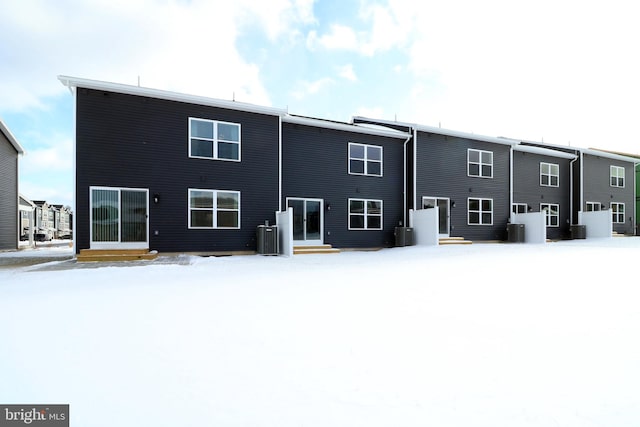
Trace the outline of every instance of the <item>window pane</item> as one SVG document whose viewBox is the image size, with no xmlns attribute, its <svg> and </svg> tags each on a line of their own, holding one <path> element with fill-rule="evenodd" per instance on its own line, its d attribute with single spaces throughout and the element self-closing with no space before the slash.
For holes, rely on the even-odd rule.
<svg viewBox="0 0 640 427">
<path fill-rule="evenodd" d="M 553 175 L 558 175 L 559 173 L 559 166 L 554 164 L 555 165 L 550 165 L 550 173 Z"/>
<path fill-rule="evenodd" d="M 482 216 L 482 224 L 490 224 L 492 223 L 491 216 L 493 216 L 489 213 L 483 213 Z"/>
<path fill-rule="evenodd" d="M 368 146 L 367 149 L 367 158 L 371 160 L 382 160 L 382 148 L 380 147 Z"/>
<path fill-rule="evenodd" d="M 350 213 L 364 213 L 364 201 L 360 200 L 354 200 L 350 201 Z"/>
<path fill-rule="evenodd" d="M 469 162 L 479 163 L 480 159 L 480 154 L 478 151 L 474 150 L 469 150 L 468 153 Z"/>
<path fill-rule="evenodd" d="M 470 199 L 469 202 L 469 210 L 473 210 L 478 211 L 480 208 L 480 203 L 478 199 Z"/>
<path fill-rule="evenodd" d="M 361 145 L 350 145 L 349 148 L 350 152 L 350 156 L 351 158 L 355 158 L 364 159 L 365 155 L 365 147 Z"/>
<path fill-rule="evenodd" d="M 217 211 L 217 227 L 238 227 L 238 211 Z"/>
<path fill-rule="evenodd" d="M 239 142 L 239 131 L 240 127 L 234 124 L 218 123 L 218 140 L 231 141 Z"/>
<path fill-rule="evenodd" d="M 195 139 L 191 139 L 191 157 L 204 157 L 213 158 L 213 145 L 211 141 L 206 141 Z"/>
<path fill-rule="evenodd" d="M 482 176 L 485 177 L 491 177 L 492 175 L 492 166 L 484 165 L 482 167 Z"/>
<path fill-rule="evenodd" d="M 213 227 L 213 211 L 195 210 L 191 210 L 191 227 Z"/>
<path fill-rule="evenodd" d="M 472 176 L 479 176 L 480 167 L 479 164 L 475 164 L 471 163 L 469 165 L 469 175 Z"/>
<path fill-rule="evenodd" d="M 493 160 L 493 153 L 491 152 L 483 152 L 482 155 L 482 163 L 488 164 L 492 164 L 493 163 L 492 158 Z"/>
<path fill-rule="evenodd" d="M 492 209 L 492 201 L 490 200 L 483 200 L 482 203 L 482 210 L 485 211 L 491 211 Z"/>
<path fill-rule="evenodd" d="M 191 136 L 193 137 L 213 139 L 213 123 L 211 122 L 199 120 L 191 120 Z"/>
<path fill-rule="evenodd" d="M 364 173 L 364 168 L 365 162 L 361 160 L 350 160 L 350 172 L 353 173 Z"/>
<path fill-rule="evenodd" d="M 219 142 L 218 145 L 218 158 L 223 159 L 231 159 L 235 160 L 239 159 L 239 144 L 235 143 L 231 143 Z"/>
<path fill-rule="evenodd" d="M 370 214 L 381 214 L 381 202 L 379 201 L 367 201 L 367 213 Z"/>
<path fill-rule="evenodd" d="M 551 176 L 551 186 L 558 186 L 558 177 L 556 176 Z"/>
<path fill-rule="evenodd" d="M 364 228 L 364 216 L 362 215 L 350 215 L 350 228 Z"/>
<path fill-rule="evenodd" d="M 367 165 L 367 173 L 371 175 L 380 175 L 382 174 L 381 169 L 381 163 L 379 162 L 368 162 Z"/>
<path fill-rule="evenodd" d="M 549 176 L 547 175 L 542 175 L 541 178 L 541 184 L 544 185 L 549 185 Z"/>
<path fill-rule="evenodd" d="M 470 212 L 469 215 L 469 223 L 472 224 L 479 224 L 479 219 L 480 217 L 478 212 Z"/>
<path fill-rule="evenodd" d="M 190 208 L 213 208 L 213 193 L 209 191 L 190 191 Z"/>
<path fill-rule="evenodd" d="M 549 164 L 543 163 L 541 163 L 541 173 L 547 175 L 549 174 Z"/>
<path fill-rule="evenodd" d="M 618 186 L 620 187 L 624 187 L 624 178 L 618 178 Z"/>
<path fill-rule="evenodd" d="M 224 192 L 218 192 L 217 199 L 217 205 L 218 209 L 238 209 L 238 194 L 234 193 Z"/>
<path fill-rule="evenodd" d="M 558 226 L 558 216 L 551 216 L 550 219 L 550 225 L 553 226 Z"/>
<path fill-rule="evenodd" d="M 381 217 L 379 216 L 368 216 L 367 219 L 367 228 L 373 229 L 377 229 L 381 228 Z"/>
</svg>

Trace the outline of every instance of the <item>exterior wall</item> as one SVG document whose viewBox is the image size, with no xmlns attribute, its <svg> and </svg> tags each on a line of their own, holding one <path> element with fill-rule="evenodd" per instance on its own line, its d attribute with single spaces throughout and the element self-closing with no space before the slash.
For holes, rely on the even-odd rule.
<svg viewBox="0 0 640 427">
<path fill-rule="evenodd" d="M 94 186 L 140 188 L 149 190 L 149 248 L 164 252 L 193 252 L 252 251 L 256 249 L 256 227 L 266 220 L 275 221 L 274 213 L 278 208 L 278 169 L 279 117 L 139 96 L 77 88 L 76 135 L 76 227 L 76 251 L 90 247 L 89 187 Z M 189 117 L 239 123 L 241 127 L 241 162 L 189 158 L 188 121 Z M 240 229 L 189 229 L 188 188 L 240 191 Z M 160 202 L 154 203 L 152 199 L 157 193 Z"/>
<path fill-rule="evenodd" d="M 636 211 L 636 235 L 640 235 L 640 164 L 635 167 L 635 189 L 636 203 L 635 207 Z"/>
<path fill-rule="evenodd" d="M 418 132 L 417 140 L 416 171 L 416 208 L 421 209 L 423 196 L 449 198 L 451 202 L 450 215 L 450 235 L 475 240 L 505 240 L 507 221 L 510 215 L 509 196 L 510 177 L 509 168 L 509 154 L 510 146 L 432 133 Z M 469 148 L 493 152 L 493 178 L 468 177 L 467 169 L 467 152 Z M 493 199 L 493 225 L 468 225 L 468 200 L 470 198 L 478 198 Z"/>
<path fill-rule="evenodd" d="M 547 238 L 554 239 L 569 238 L 570 234 L 571 210 L 570 196 L 571 178 L 571 171 L 570 160 L 561 158 L 514 150 L 513 156 L 514 178 L 513 203 L 525 203 L 531 208 L 531 212 L 540 212 L 540 203 L 559 204 L 558 227 L 547 227 Z M 559 165 L 559 174 L 558 187 L 544 186 L 540 184 L 540 162 L 555 164 Z"/>
<path fill-rule="evenodd" d="M 4 134 L 0 131 L 0 250 L 15 250 L 18 246 L 18 153 L 11 143 L 6 138 Z"/>
<path fill-rule="evenodd" d="M 404 140 L 392 138 L 289 123 L 283 123 L 283 194 L 282 205 L 285 209 L 287 197 L 312 198 L 323 199 L 325 204 L 324 215 L 324 242 L 339 248 L 362 248 L 390 246 L 394 244 L 394 229 L 403 219 Z M 349 157 L 348 146 L 350 142 L 383 146 L 383 177 L 354 175 L 349 174 Z M 349 198 L 383 200 L 383 230 L 349 230 Z"/>
<path fill-rule="evenodd" d="M 633 233 L 635 226 L 634 222 L 635 216 L 634 163 L 603 157 L 588 154 L 584 154 L 584 195 L 583 199 L 585 204 L 581 209 L 586 210 L 586 202 L 600 202 L 606 209 L 610 208 L 610 202 L 625 203 L 625 224 L 613 224 L 613 230 L 619 233 Z M 625 168 L 625 184 L 624 188 L 613 187 L 610 183 L 610 166 L 617 166 Z"/>
</svg>

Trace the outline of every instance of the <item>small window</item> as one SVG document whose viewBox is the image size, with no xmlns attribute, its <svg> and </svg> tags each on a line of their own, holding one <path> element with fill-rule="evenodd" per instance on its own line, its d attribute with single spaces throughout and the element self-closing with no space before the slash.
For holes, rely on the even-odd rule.
<svg viewBox="0 0 640 427">
<path fill-rule="evenodd" d="M 620 224 L 624 224 L 625 222 L 625 204 L 623 203 L 612 202 L 611 204 L 612 218 L 612 222 L 615 223 Z"/>
<path fill-rule="evenodd" d="M 610 166 L 610 185 L 613 187 L 618 187 L 625 188 L 625 168 L 616 166 Z"/>
<path fill-rule="evenodd" d="M 382 219 L 382 200 L 353 199 L 349 199 L 349 230 L 381 230 L 383 222 Z"/>
<path fill-rule="evenodd" d="M 189 228 L 230 229 L 240 229 L 240 193 L 236 191 L 229 191 L 198 189 L 189 189 Z"/>
<path fill-rule="evenodd" d="M 559 165 L 555 164 L 540 162 L 540 185 L 544 186 L 559 187 Z"/>
<path fill-rule="evenodd" d="M 527 213 L 528 209 L 528 205 L 523 203 L 513 203 L 512 206 L 512 212 L 516 214 L 518 214 Z"/>
<path fill-rule="evenodd" d="M 545 213 L 546 221 L 546 227 L 559 227 L 559 204 L 540 204 L 540 211 Z"/>
<path fill-rule="evenodd" d="M 189 118 L 189 156 L 193 158 L 200 158 L 235 161 L 240 161 L 240 148 L 241 132 L 239 124 L 193 118 Z"/>
<path fill-rule="evenodd" d="M 586 202 L 586 212 L 590 212 L 599 211 L 601 210 L 601 203 L 597 202 Z"/>
<path fill-rule="evenodd" d="M 381 146 L 370 145 L 354 143 L 349 143 L 349 174 L 376 176 L 382 176 L 383 166 L 383 151 Z"/>
<path fill-rule="evenodd" d="M 491 178 L 493 177 L 493 152 L 473 149 L 468 149 L 468 176 L 476 177 Z"/>
<path fill-rule="evenodd" d="M 469 198 L 468 201 L 468 225 L 492 225 L 493 221 L 493 199 Z"/>
</svg>

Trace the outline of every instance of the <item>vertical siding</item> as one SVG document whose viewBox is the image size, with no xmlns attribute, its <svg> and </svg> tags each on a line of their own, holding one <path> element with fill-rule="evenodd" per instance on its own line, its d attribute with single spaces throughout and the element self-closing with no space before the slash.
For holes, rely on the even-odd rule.
<svg viewBox="0 0 640 427">
<path fill-rule="evenodd" d="M 279 133 L 277 117 L 179 102 L 85 89 L 79 89 L 77 94 L 76 147 L 77 183 L 76 218 L 77 250 L 89 247 L 89 186 L 148 188 L 150 200 L 154 194 L 160 194 L 160 202 L 155 205 L 151 199 L 149 215 L 150 248 L 165 252 L 182 251 L 206 252 L 256 250 L 255 228 L 266 220 L 275 221 L 274 212 L 278 210 L 278 149 Z M 241 191 L 241 230 L 205 230 L 188 228 L 188 188 Z M 241 123 L 241 162 L 189 158 L 188 145 L 188 117 Z"/>
<path fill-rule="evenodd" d="M 422 208 L 422 197 L 427 196 L 449 198 L 456 206 L 450 208 L 450 235 L 475 240 L 505 240 L 507 221 L 510 215 L 509 196 L 509 154 L 510 146 L 418 131 L 416 169 L 417 175 L 417 191 L 415 203 L 418 208 Z M 469 148 L 489 151 L 493 151 L 493 178 L 467 177 L 467 152 Z M 493 198 L 493 225 L 468 225 L 468 198 Z"/>
<path fill-rule="evenodd" d="M 283 207 L 287 197 L 318 198 L 325 200 L 324 223 L 324 242 L 340 248 L 359 248 L 389 246 L 394 244 L 393 230 L 403 219 L 404 140 L 288 123 L 283 123 Z M 351 175 L 348 172 L 348 146 L 349 142 L 383 146 L 383 177 Z M 383 201 L 383 230 L 348 230 L 348 198 L 375 199 Z M 326 210 L 326 204 L 330 204 L 331 210 Z"/>
<path fill-rule="evenodd" d="M 18 170 L 18 153 L 12 145 L 0 131 L 0 250 L 13 250 L 17 249 L 18 243 L 18 231 L 17 227 L 18 221 L 18 178 L 17 174 Z"/>
<path fill-rule="evenodd" d="M 586 202 L 599 202 L 607 208 L 610 207 L 611 202 L 625 203 L 625 224 L 614 224 L 613 229 L 620 233 L 634 233 L 634 227 L 633 223 L 635 202 L 634 183 L 634 163 L 587 154 L 584 154 L 584 199 L 585 205 L 581 208 L 586 210 Z M 610 184 L 610 166 L 617 166 L 625 168 L 625 188 L 612 187 Z"/>
<path fill-rule="evenodd" d="M 547 237 L 551 239 L 568 238 L 570 233 L 571 212 L 570 193 L 570 179 L 571 175 L 570 160 L 566 159 L 525 152 L 514 151 L 514 203 L 524 203 L 531 207 L 533 212 L 540 212 L 540 203 L 559 204 L 559 227 L 547 227 Z M 558 187 L 540 186 L 540 162 L 559 164 L 559 178 Z"/>
</svg>

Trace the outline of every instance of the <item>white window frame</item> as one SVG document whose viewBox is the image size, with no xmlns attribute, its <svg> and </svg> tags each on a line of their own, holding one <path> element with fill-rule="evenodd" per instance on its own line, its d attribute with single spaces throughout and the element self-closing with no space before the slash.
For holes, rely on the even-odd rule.
<svg viewBox="0 0 640 427">
<path fill-rule="evenodd" d="M 467 199 L 467 224 L 470 226 L 493 226 L 493 208 L 494 204 L 492 198 L 481 198 L 471 197 Z M 472 200 L 477 200 L 479 204 L 479 210 L 471 210 L 470 206 Z M 471 223 L 471 213 L 477 213 L 479 221 L 478 223 Z M 483 210 L 483 202 L 490 201 L 491 203 L 491 207 L 490 211 Z M 485 213 L 490 213 L 491 217 L 490 223 L 483 222 L 483 218 Z"/>
<path fill-rule="evenodd" d="M 560 205 L 552 203 L 540 203 L 540 212 L 545 212 L 545 219 L 547 227 L 558 228 L 560 225 Z M 551 218 L 556 217 L 556 225 L 551 224 Z M 551 210 L 555 207 L 555 214 L 551 214 Z M 545 208 L 549 208 L 546 211 Z"/>
<path fill-rule="evenodd" d="M 352 175 L 357 175 L 379 177 L 383 177 L 383 160 L 384 152 L 383 147 L 378 145 L 366 144 L 350 142 L 348 145 L 348 173 Z M 364 173 L 351 171 L 351 164 L 352 160 L 361 161 L 364 163 Z M 353 157 L 351 148 L 355 146 L 363 147 L 364 151 L 364 157 Z M 369 159 L 368 152 L 370 148 L 380 149 L 380 160 L 373 159 Z M 380 173 L 369 173 L 369 164 L 374 163 L 379 164 L 380 168 Z"/>
<path fill-rule="evenodd" d="M 489 178 L 493 178 L 493 152 L 485 150 L 473 149 L 469 148 L 467 151 L 467 173 L 469 177 Z M 491 172 L 489 176 L 482 175 L 483 166 L 490 166 Z M 482 161 L 483 154 L 489 153 L 491 157 L 491 163 L 486 163 Z M 471 161 L 470 156 L 472 152 L 477 152 L 479 158 L 478 162 Z M 472 174 L 470 171 L 470 165 L 478 165 L 478 174 Z"/>
<path fill-rule="evenodd" d="M 559 187 L 559 164 L 550 163 L 544 162 L 540 162 L 540 186 L 551 187 Z M 549 173 L 543 173 L 543 166 L 549 166 Z M 548 181 L 548 184 L 543 183 L 543 177 L 547 177 Z M 552 168 L 554 167 L 558 169 L 556 174 L 552 173 Z M 554 176 L 556 179 L 556 183 L 554 186 L 552 183 L 552 179 Z"/>
<path fill-rule="evenodd" d="M 528 211 L 528 205 L 525 203 L 513 203 L 512 206 L 512 213 L 516 214 L 523 213 L 527 213 Z M 518 211 L 521 210 L 521 212 Z"/>
<path fill-rule="evenodd" d="M 215 190 L 211 189 L 189 188 L 187 194 L 188 198 L 187 203 L 188 211 L 187 215 L 188 217 L 188 229 L 227 229 L 232 230 L 241 228 L 241 194 L 239 191 L 229 190 Z M 212 193 L 212 199 L 213 203 L 211 208 L 199 208 L 191 207 L 191 194 L 194 191 Z M 191 211 L 208 211 L 212 212 L 212 226 L 192 226 L 191 221 Z M 222 211 L 231 212 L 237 212 L 237 227 L 220 227 L 217 223 L 217 213 Z M 237 209 L 218 208 L 217 206 L 219 193 L 231 193 L 237 195 L 237 201 L 238 205 Z"/>
<path fill-rule="evenodd" d="M 610 168 L 610 186 L 617 188 L 625 188 L 625 168 L 623 167 L 611 165 Z M 611 181 L 616 180 L 615 184 Z M 621 186 L 620 184 L 621 181 Z"/>
<path fill-rule="evenodd" d="M 612 214 L 612 222 L 615 224 L 624 224 L 625 222 L 625 203 L 615 202 L 611 202 L 610 206 Z M 622 207 L 622 210 L 620 210 L 620 207 Z M 616 207 L 614 210 L 614 206 Z"/>
<path fill-rule="evenodd" d="M 190 158 L 239 162 L 241 161 L 241 151 L 242 146 L 241 142 L 242 138 L 241 135 L 242 133 L 241 124 L 229 122 L 212 120 L 193 117 L 189 117 L 188 124 L 188 153 Z M 213 138 L 208 138 L 192 136 L 192 123 L 195 121 L 209 123 L 213 129 Z M 194 140 L 210 142 L 212 145 L 212 157 L 192 155 L 192 141 Z M 238 141 L 221 139 L 219 136 L 218 128 L 220 124 L 234 126 L 238 128 Z M 221 143 L 230 144 L 236 144 L 238 147 L 238 159 L 219 157 L 219 146 Z"/>
<path fill-rule="evenodd" d="M 586 212 L 587 212 L 601 211 L 602 209 L 601 208 L 602 206 L 600 202 L 593 202 L 587 201 L 586 204 Z"/>
<path fill-rule="evenodd" d="M 348 229 L 356 231 L 369 230 L 383 230 L 384 223 L 383 220 L 383 213 L 384 209 L 383 200 L 375 199 L 348 198 Z M 351 220 L 352 216 L 364 216 L 364 228 L 351 228 Z M 364 213 L 351 213 L 351 202 L 363 202 L 364 206 Z M 368 202 L 376 202 L 380 203 L 380 214 L 372 214 L 368 212 Z M 369 216 L 375 216 L 380 218 L 380 226 L 375 228 L 369 227 L 368 220 Z"/>
</svg>

